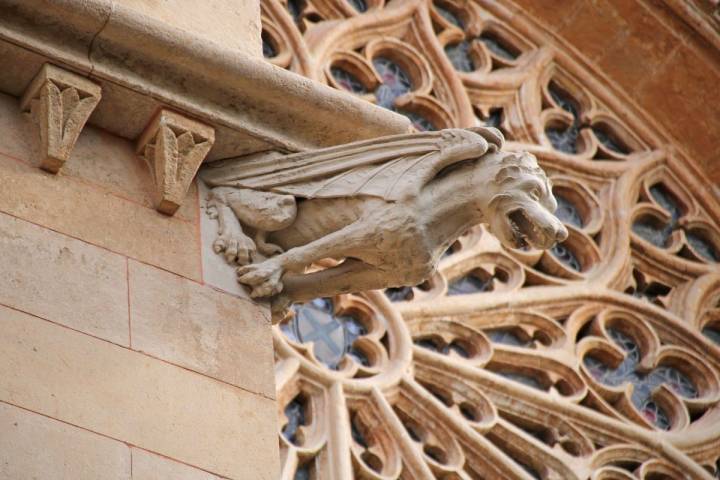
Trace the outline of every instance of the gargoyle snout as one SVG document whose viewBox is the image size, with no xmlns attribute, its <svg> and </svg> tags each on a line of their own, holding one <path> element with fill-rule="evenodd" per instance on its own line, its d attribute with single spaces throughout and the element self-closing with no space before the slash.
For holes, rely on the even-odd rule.
<svg viewBox="0 0 720 480">
<path fill-rule="evenodd" d="M 557 228 L 555 230 L 555 240 L 559 243 L 563 242 L 564 241 L 568 238 L 569 234 L 567 229 L 562 223 L 558 222 Z"/>
</svg>

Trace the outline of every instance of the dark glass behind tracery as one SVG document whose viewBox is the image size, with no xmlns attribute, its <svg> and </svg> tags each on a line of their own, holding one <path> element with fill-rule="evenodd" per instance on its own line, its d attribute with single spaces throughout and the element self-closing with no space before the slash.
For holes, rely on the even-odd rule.
<svg viewBox="0 0 720 480">
<path fill-rule="evenodd" d="M 589 355 L 584 358 L 583 362 L 592 375 L 600 382 L 612 386 L 618 386 L 629 382 L 634 385 L 631 399 L 636 408 L 652 423 L 662 429 L 670 429 L 670 420 L 666 412 L 652 400 L 652 392 L 661 385 L 665 384 L 679 395 L 686 398 L 695 398 L 699 395 L 697 388 L 687 376 L 675 368 L 667 366 L 658 366 L 648 373 L 639 373 L 638 368 L 641 358 L 641 352 L 636 342 L 629 336 L 615 328 L 608 328 L 607 332 L 612 341 L 625 351 L 625 359 L 615 368 L 611 368 L 599 359 Z"/>
<path fill-rule="evenodd" d="M 331 69 L 331 73 L 336 82 L 344 89 L 356 94 L 362 94 L 367 93 L 367 90 L 360 80 L 355 75 L 340 67 L 333 66 Z"/>
<path fill-rule="evenodd" d="M 578 227 L 582 227 L 583 223 L 582 219 L 575 205 L 571 201 L 561 194 L 554 193 L 558 206 L 557 210 L 555 212 L 556 217 L 565 223 Z"/>
<path fill-rule="evenodd" d="M 576 271 L 581 271 L 581 265 L 579 261 L 573 252 L 563 244 L 557 243 L 550 250 L 554 257 L 567 266 L 572 269 Z"/>
<path fill-rule="evenodd" d="M 267 32 L 263 31 L 261 35 L 262 40 L 263 54 L 264 58 L 271 58 L 276 57 L 278 53 Z"/>
<path fill-rule="evenodd" d="M 294 306 L 295 317 L 289 322 L 281 325 L 281 330 L 291 339 L 300 343 L 306 343 L 313 342 L 313 352 L 316 358 L 329 368 L 336 369 L 345 354 L 361 365 L 369 366 L 369 360 L 363 352 L 353 346 L 355 340 L 367 333 L 365 326 L 356 318 L 352 315 L 335 315 L 333 301 L 327 298 L 319 298 L 310 302 Z"/>
</svg>

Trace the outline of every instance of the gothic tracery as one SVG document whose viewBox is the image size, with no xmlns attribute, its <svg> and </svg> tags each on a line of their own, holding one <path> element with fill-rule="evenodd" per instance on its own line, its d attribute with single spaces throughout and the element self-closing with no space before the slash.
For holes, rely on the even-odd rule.
<svg viewBox="0 0 720 480">
<path fill-rule="evenodd" d="M 301 306 L 274 330 L 283 479 L 412 478 L 672 479 L 717 477 L 720 452 L 720 208 L 705 194 L 690 189 L 669 148 L 632 114 L 621 114 L 611 92 L 515 13 L 486 1 L 354 0 L 263 0 L 264 54 L 269 61 L 408 116 L 418 131 L 487 124 L 501 128 L 512 148 L 532 151 L 553 180 L 559 215 L 571 233 L 568 239 L 551 251 L 507 250 L 481 226 L 469 232 L 447 251 L 435 276 L 415 287 L 322 299 Z"/>
</svg>

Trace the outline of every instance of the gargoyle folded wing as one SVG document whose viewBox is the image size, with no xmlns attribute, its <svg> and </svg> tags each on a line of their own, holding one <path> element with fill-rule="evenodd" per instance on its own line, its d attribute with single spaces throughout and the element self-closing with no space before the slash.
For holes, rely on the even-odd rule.
<svg viewBox="0 0 720 480">
<path fill-rule="evenodd" d="M 380 139 L 361 141 L 334 147 L 248 162 L 231 159 L 206 167 L 200 177 L 211 187 L 224 186 L 288 194 L 301 198 L 333 198 L 365 195 L 379 197 L 392 201 L 416 195 L 420 189 L 444 168 L 461 161 L 479 157 L 488 151 L 501 148 L 504 139 L 499 131 L 493 128 L 478 127 L 470 129 L 447 129 L 443 131 L 390 136 Z"/>
</svg>

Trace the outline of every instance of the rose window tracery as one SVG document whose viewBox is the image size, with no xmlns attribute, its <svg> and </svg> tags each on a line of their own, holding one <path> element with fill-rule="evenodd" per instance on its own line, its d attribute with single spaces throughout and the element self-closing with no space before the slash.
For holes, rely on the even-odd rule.
<svg viewBox="0 0 720 480">
<path fill-rule="evenodd" d="M 280 440 L 284 480 L 309 479 L 634 479 L 720 478 L 720 207 L 702 178 L 687 166 L 688 162 L 611 88 L 586 71 L 576 57 L 520 13 L 484 0 L 392 0 L 262 0 L 263 52 L 268 61 L 409 117 L 417 130 L 487 125 L 499 128 L 508 140 L 506 149 L 531 151 L 552 180 L 558 216 L 570 232 L 567 240 L 549 251 L 504 248 L 482 225 L 462 235 L 439 260 L 437 273 L 419 285 L 315 300 L 299 306 L 274 330 Z"/>
</svg>

